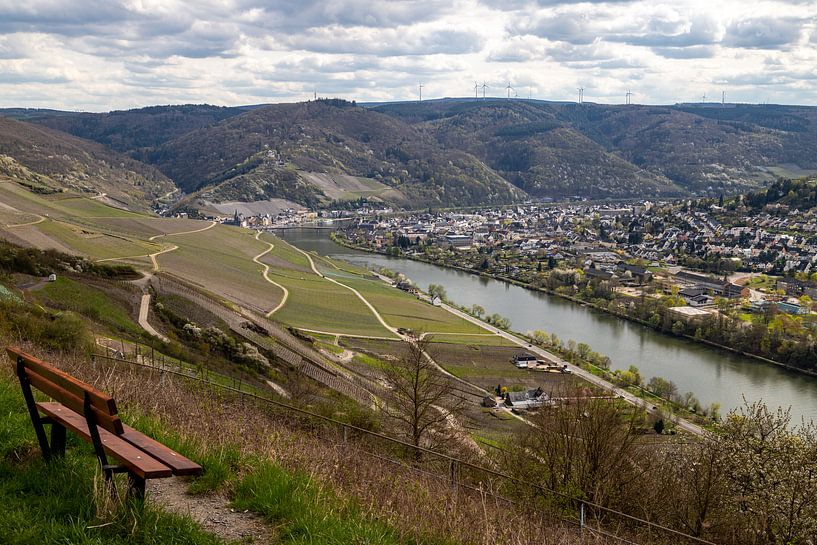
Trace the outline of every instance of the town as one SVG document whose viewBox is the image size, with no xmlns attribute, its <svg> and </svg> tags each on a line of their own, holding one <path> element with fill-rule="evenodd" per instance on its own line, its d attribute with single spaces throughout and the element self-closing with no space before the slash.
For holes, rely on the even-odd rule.
<svg viewBox="0 0 817 545">
<path fill-rule="evenodd" d="M 728 205 L 715 201 L 645 201 L 616 206 L 593 204 L 534 204 L 460 212 L 431 212 L 362 214 L 338 228 L 335 240 L 354 247 L 453 267 L 551 292 L 672 333 L 692 337 L 803 368 L 813 367 L 811 334 L 817 322 L 812 303 L 817 296 L 817 220 L 812 211 L 805 213 L 781 204 L 768 205 L 757 211 L 737 201 Z"/>
</svg>

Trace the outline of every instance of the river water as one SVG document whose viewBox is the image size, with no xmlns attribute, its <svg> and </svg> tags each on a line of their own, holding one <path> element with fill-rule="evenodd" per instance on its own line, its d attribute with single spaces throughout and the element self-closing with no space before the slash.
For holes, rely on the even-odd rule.
<svg viewBox="0 0 817 545">
<path fill-rule="evenodd" d="M 771 407 L 790 407 L 794 421 L 817 419 L 817 378 L 803 375 L 769 364 L 660 333 L 635 323 L 620 319 L 557 297 L 529 290 L 500 281 L 420 262 L 354 250 L 337 245 L 328 238 L 329 230 L 303 228 L 283 230 L 276 233 L 289 242 L 303 249 L 371 268 L 385 267 L 404 274 L 424 290 L 431 283 L 443 285 L 450 299 L 462 306 L 481 305 L 488 314 L 497 313 L 510 319 L 512 330 L 523 332 L 538 329 L 557 334 L 565 343 L 570 339 L 589 344 L 593 350 L 611 357 L 613 369 L 625 369 L 631 365 L 637 366 L 646 380 L 655 375 L 675 382 L 681 392 L 692 391 L 703 404 L 720 403 L 723 413 L 742 404 L 744 396 L 747 401 L 763 400 Z"/>
</svg>

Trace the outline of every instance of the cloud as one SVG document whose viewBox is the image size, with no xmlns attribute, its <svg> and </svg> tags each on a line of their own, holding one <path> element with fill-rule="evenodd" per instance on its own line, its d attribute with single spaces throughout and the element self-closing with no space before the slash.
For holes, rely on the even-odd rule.
<svg viewBox="0 0 817 545">
<path fill-rule="evenodd" d="M 814 102 L 817 92 L 813 66 L 817 66 L 817 4 L 812 0 L 767 0 L 747 6 L 742 0 L 563 0 L 223 0 L 0 0 L 0 105 L 100 110 L 158 103 L 199 102 L 239 104 L 311 98 L 313 92 L 360 100 L 416 99 L 418 82 L 424 81 L 423 96 L 473 96 L 473 81 L 495 82 L 493 93 L 500 95 L 509 80 L 515 87 L 528 86 L 537 98 L 572 99 L 577 86 L 586 86 L 588 98 L 622 100 L 624 89 L 637 86 L 642 101 L 678 102 L 728 86 L 732 95 L 751 98 L 757 85 L 768 100 Z"/>
<path fill-rule="evenodd" d="M 774 49 L 794 43 L 799 39 L 803 24 L 800 20 L 792 18 L 752 18 L 735 21 L 727 29 L 724 44 L 732 47 L 758 49 Z"/>
</svg>

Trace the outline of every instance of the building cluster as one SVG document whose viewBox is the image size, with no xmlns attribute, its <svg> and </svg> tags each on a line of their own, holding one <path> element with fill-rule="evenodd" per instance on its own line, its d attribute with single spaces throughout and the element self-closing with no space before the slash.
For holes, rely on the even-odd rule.
<svg viewBox="0 0 817 545">
<path fill-rule="evenodd" d="M 619 206 L 579 204 L 561 205 L 528 205 L 505 208 L 491 208 L 470 212 L 411 213 L 357 217 L 346 228 L 346 235 L 352 242 L 380 251 L 392 251 L 397 248 L 406 255 L 428 258 L 430 248 L 457 256 L 446 258 L 448 264 L 527 282 L 545 268 L 553 269 L 556 263 L 569 262 L 590 278 L 599 280 L 614 289 L 629 290 L 629 295 L 639 295 L 638 289 L 648 284 L 683 298 L 689 307 L 706 309 L 714 306 L 719 298 L 730 300 L 751 300 L 754 310 L 761 310 L 771 302 L 790 315 L 804 312 L 796 300 L 803 295 L 817 295 L 817 283 L 807 278 L 817 271 L 817 216 L 778 208 L 768 209 L 759 214 L 728 211 L 716 206 L 700 209 L 689 203 L 666 203 L 645 201 Z M 729 280 L 740 275 L 737 270 L 743 271 L 744 275 L 763 273 L 808 279 L 781 282 L 785 297 L 768 296 Z M 702 268 L 718 272 L 709 274 L 693 271 Z"/>
</svg>

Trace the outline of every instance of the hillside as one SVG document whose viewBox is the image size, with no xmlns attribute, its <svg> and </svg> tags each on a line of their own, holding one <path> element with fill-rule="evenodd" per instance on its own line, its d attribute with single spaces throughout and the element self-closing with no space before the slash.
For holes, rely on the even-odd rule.
<svg viewBox="0 0 817 545">
<path fill-rule="evenodd" d="M 52 129 L 26 122 L 0 117 L 0 175 L 14 179 L 38 192 L 45 193 L 66 190 L 101 197 L 119 206 L 142 210 L 149 209 L 150 203 L 175 189 L 173 182 L 155 168 L 113 151 L 97 143 L 81 139 Z"/>
<path fill-rule="evenodd" d="M 508 180 L 534 196 L 561 197 L 575 195 L 603 198 L 631 197 L 648 192 L 659 195 L 680 195 L 685 192 L 665 177 L 644 170 L 605 149 L 558 117 L 559 111 L 549 104 L 517 101 L 491 100 L 432 104 L 427 107 L 418 103 L 379 107 L 375 110 L 415 122 L 418 129 L 433 136 L 447 148 L 462 149 L 478 157 Z"/>
<path fill-rule="evenodd" d="M 10 108 L 0 113 L 91 140 L 157 168 L 188 195 L 179 206 L 212 210 L 212 203 L 241 203 L 279 199 L 308 206 L 323 206 L 361 200 L 417 207 L 504 203 L 528 197 L 632 198 L 646 194 L 664 197 L 733 194 L 757 188 L 779 177 L 796 177 L 817 173 L 817 108 L 768 105 L 679 104 L 674 106 L 610 105 L 499 99 L 447 99 L 374 105 L 364 108 L 339 100 L 229 108 L 204 105 L 161 106 L 96 114 Z M 152 180 L 157 172 L 137 163 L 109 160 Z M 16 162 L 38 174 L 49 175 L 29 165 L 36 159 L 30 154 Z M 42 132 L 42 138 L 66 141 L 64 132 Z M 99 146 L 91 156 L 113 153 Z M 71 145 L 88 147 L 87 142 L 74 140 Z"/>
<path fill-rule="evenodd" d="M 465 205 L 481 203 L 506 203 L 522 197 L 523 193 L 465 151 L 444 149 L 435 139 L 394 118 L 341 101 L 319 101 L 306 103 L 274 105 L 246 112 L 213 126 L 196 130 L 162 145 L 147 158 L 187 192 L 203 191 L 198 196 L 211 200 L 257 200 L 281 197 L 303 204 L 313 205 L 338 200 L 353 200 L 359 197 L 418 205 Z"/>
<path fill-rule="evenodd" d="M 494 99 L 485 101 L 453 100 L 378 105 L 375 110 L 402 119 L 431 134 L 446 145 L 470 151 L 508 179 L 535 195 L 547 196 L 576 195 L 611 197 L 634 196 L 645 190 L 666 195 L 688 192 L 703 194 L 741 191 L 790 172 L 817 168 L 816 155 L 817 109 L 804 107 L 732 105 L 625 106 Z"/>
<path fill-rule="evenodd" d="M 96 141 L 122 153 L 127 153 L 138 159 L 142 153 L 190 131 L 214 124 L 241 113 L 253 106 L 232 108 L 206 105 L 179 105 L 177 106 L 155 106 L 123 111 L 114 111 L 107 113 L 85 113 L 48 110 L 14 109 L 0 110 L 0 115 L 33 122 L 86 139 Z"/>
</svg>

